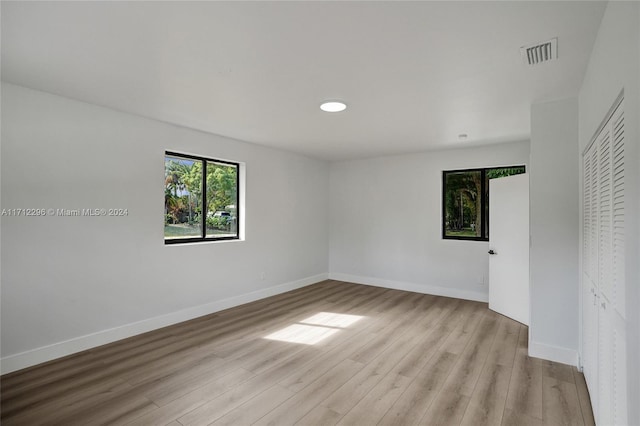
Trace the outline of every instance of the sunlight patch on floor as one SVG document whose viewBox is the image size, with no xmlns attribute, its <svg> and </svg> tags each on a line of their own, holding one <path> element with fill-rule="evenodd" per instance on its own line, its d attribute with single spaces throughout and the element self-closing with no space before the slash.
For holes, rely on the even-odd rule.
<svg viewBox="0 0 640 426">
<path fill-rule="evenodd" d="M 333 313 L 329 312 L 321 312 L 268 335 L 264 339 L 311 345 L 314 345 L 357 322 L 363 318 L 363 316 Z"/>
<path fill-rule="evenodd" d="M 304 324 L 308 324 L 324 326 L 330 327 L 345 328 L 355 323 L 364 317 L 356 315 L 341 314 L 326 312 L 321 312 L 308 318 L 300 321 L 300 323 Z"/>
<path fill-rule="evenodd" d="M 265 337 L 266 339 L 273 340 L 312 345 L 316 344 L 335 333 L 339 331 L 339 329 L 316 326 L 298 324 L 294 324 L 275 332 Z"/>
</svg>

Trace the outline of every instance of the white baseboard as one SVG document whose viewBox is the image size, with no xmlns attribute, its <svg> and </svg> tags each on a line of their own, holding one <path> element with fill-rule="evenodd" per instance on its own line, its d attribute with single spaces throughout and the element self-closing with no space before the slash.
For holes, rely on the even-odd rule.
<svg viewBox="0 0 640 426">
<path fill-rule="evenodd" d="M 534 341 L 529 341 L 529 356 L 570 365 L 574 366 L 578 366 L 578 353 L 576 350 L 539 343 Z"/>
<path fill-rule="evenodd" d="M 0 359 L 0 369 L 1 375 L 102 345 L 143 333 L 247 303 L 303 287 L 328 279 L 328 274 L 324 273 L 298 280 L 213 302 L 197 306 L 160 316 L 82 336 L 9 356 Z"/>
<path fill-rule="evenodd" d="M 477 291 L 464 290 L 446 287 L 389 280 L 370 277 L 358 276 L 340 273 L 329 273 L 329 279 L 330 279 L 387 288 L 407 291 L 469 300 L 483 302 L 488 302 L 488 293 L 485 291 Z"/>
</svg>

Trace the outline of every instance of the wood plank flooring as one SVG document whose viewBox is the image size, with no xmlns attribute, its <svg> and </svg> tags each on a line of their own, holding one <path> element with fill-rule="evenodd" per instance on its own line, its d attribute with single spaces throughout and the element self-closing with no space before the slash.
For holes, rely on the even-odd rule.
<svg viewBox="0 0 640 426">
<path fill-rule="evenodd" d="M 328 281 L 148 333 L 0 377 L 1 393 L 0 417 L 3 425 L 83 425 L 104 424 L 131 425 L 416 425 L 594 425 L 584 378 L 574 367 L 527 357 L 527 327 L 488 310 L 487 304 L 333 281 Z"/>
</svg>

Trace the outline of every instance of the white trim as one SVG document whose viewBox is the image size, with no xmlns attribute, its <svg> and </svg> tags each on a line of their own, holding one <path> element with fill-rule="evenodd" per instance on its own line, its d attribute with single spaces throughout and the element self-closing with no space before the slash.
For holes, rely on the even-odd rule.
<svg viewBox="0 0 640 426">
<path fill-rule="evenodd" d="M 75 353 L 167 326 L 182 322 L 233 307 L 310 285 L 327 279 L 329 274 L 323 273 L 298 280 L 217 301 L 212 302 L 163 315 L 113 328 L 82 336 L 5 357 L 0 360 L 0 368 L 1 374 L 5 374 Z"/>
<path fill-rule="evenodd" d="M 529 340 L 529 356 L 570 365 L 574 366 L 578 366 L 578 352 L 572 349 L 545 344 Z"/>
<path fill-rule="evenodd" d="M 488 302 L 488 292 L 473 291 L 431 285 L 389 280 L 371 277 L 366 277 L 340 273 L 329 273 L 329 279 L 387 288 L 427 294 L 456 298 L 482 302 Z"/>
</svg>

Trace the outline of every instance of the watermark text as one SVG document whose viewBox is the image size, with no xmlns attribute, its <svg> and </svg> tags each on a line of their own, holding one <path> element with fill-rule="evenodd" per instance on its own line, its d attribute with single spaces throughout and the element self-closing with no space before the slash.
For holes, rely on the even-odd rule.
<svg viewBox="0 0 640 426">
<path fill-rule="evenodd" d="M 79 208 L 75 209 L 61 208 L 3 208 L 0 212 L 0 216 L 5 217 L 42 217 L 46 216 L 61 217 L 95 217 L 110 216 L 114 217 L 123 216 L 128 216 L 129 212 L 128 208 Z"/>
</svg>

